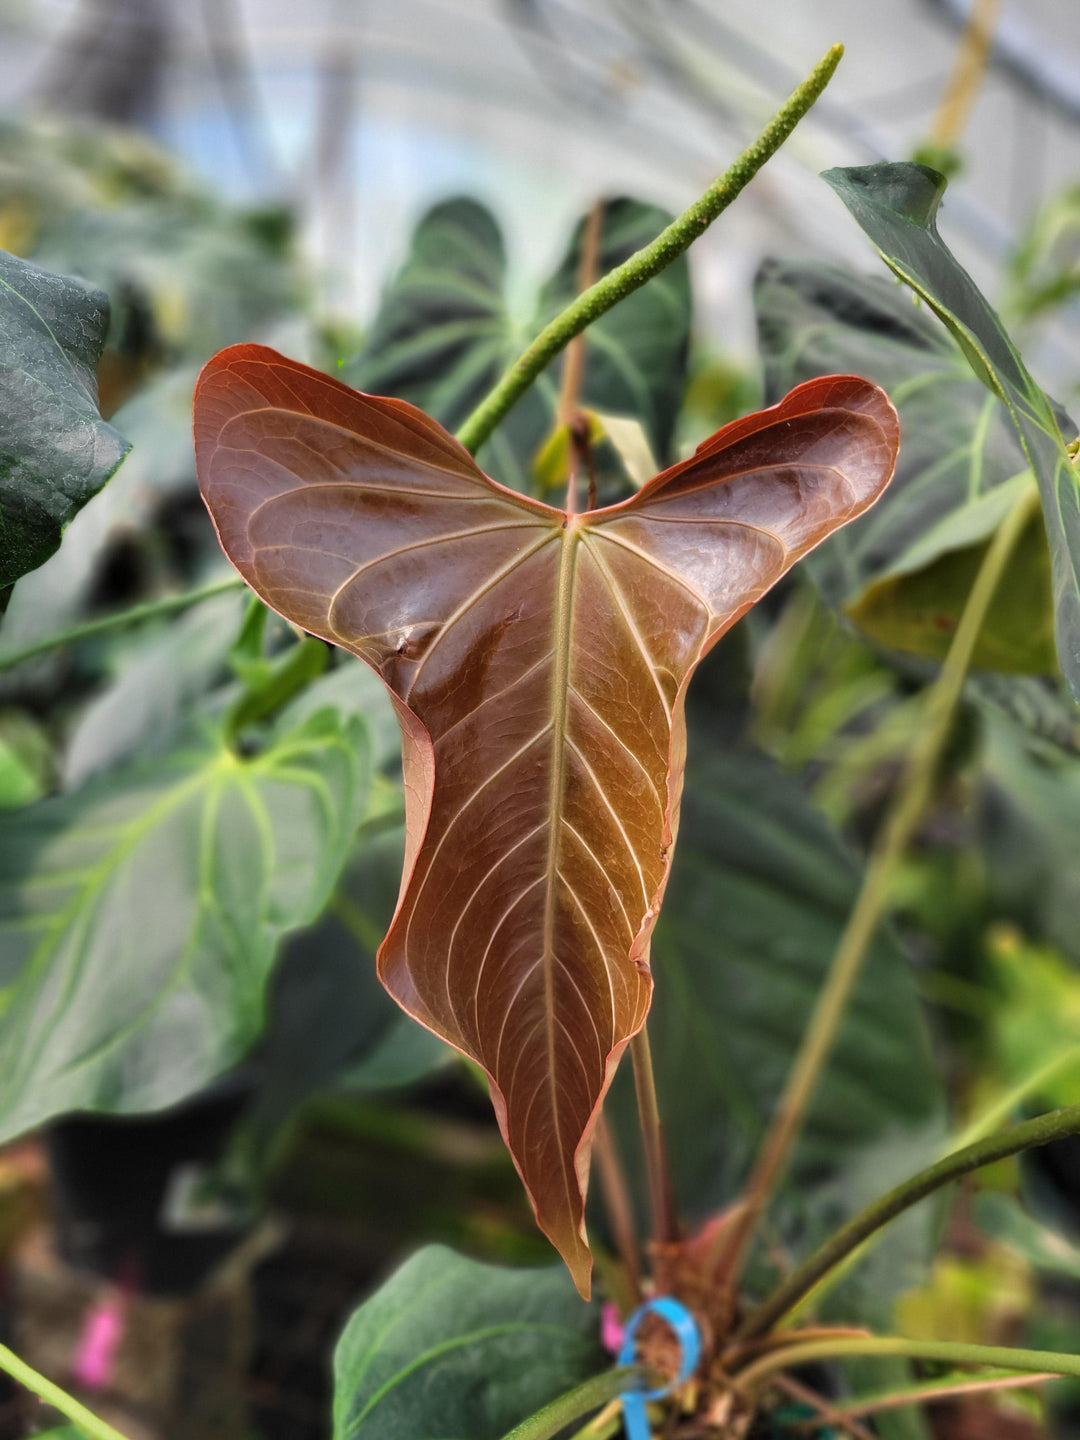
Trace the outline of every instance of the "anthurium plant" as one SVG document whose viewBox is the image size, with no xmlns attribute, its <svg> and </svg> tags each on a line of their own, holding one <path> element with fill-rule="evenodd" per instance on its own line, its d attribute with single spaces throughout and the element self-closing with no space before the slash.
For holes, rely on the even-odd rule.
<svg viewBox="0 0 1080 1440">
<path fill-rule="evenodd" d="M 845 1313 L 853 1275 L 872 1267 L 919 1203 L 980 1168 L 1080 1132 L 1080 1104 L 1014 1122 L 1009 1103 L 942 1148 L 939 1095 L 903 959 L 883 923 L 897 875 L 933 799 L 972 665 L 1044 672 L 1046 647 L 1026 647 L 996 609 L 1004 577 L 1041 560 L 1048 534 L 1060 669 L 1080 694 L 1077 636 L 1080 490 L 1068 417 L 1034 382 L 996 316 L 936 232 L 942 177 L 910 163 L 826 175 L 894 272 L 944 324 L 899 309 L 898 291 L 813 268 L 769 266 L 758 286 L 770 405 L 722 425 L 686 458 L 672 459 L 674 371 L 685 362 L 685 251 L 767 161 L 826 86 L 841 56 L 837 46 L 705 197 L 643 244 L 631 202 L 593 208 L 520 356 L 503 371 L 498 232 L 477 205 L 451 201 L 428 216 L 350 378 L 382 378 L 389 395 L 370 394 L 257 343 L 230 344 L 204 366 L 194 392 L 195 453 L 200 489 L 236 578 L 214 581 L 175 604 L 218 603 L 242 582 L 254 592 L 228 656 L 235 682 L 213 720 L 170 757 L 31 808 L 5 841 L 9 877 L 31 857 L 36 899 L 10 879 L 5 917 L 18 946 L 3 1027 L 2 1121 L 9 1135 L 69 1109 L 148 1109 L 182 1098 L 239 1058 L 258 1034 L 265 986 L 281 937 L 317 920 L 371 825 L 401 820 L 404 854 L 398 899 L 376 957 L 381 985 L 431 1040 L 417 1073 L 448 1045 L 478 1067 L 537 1221 L 566 1268 L 502 1270 L 433 1246 L 409 1259 L 353 1316 L 337 1348 L 334 1440 L 524 1440 L 872 1433 L 865 1427 L 945 1395 L 1080 1376 L 1078 1355 L 872 1330 L 866 1305 Z M 714 694 L 718 642 L 807 554 L 823 592 L 882 643 L 932 669 L 860 877 L 819 816 L 760 753 L 732 751 Z M 40 319 L 47 276 L 15 269 L 3 322 L 12 352 L 21 334 L 37 405 L 55 372 L 77 380 L 90 449 L 73 480 L 56 480 L 55 414 L 46 446 L 26 427 L 10 435 L 2 476 L 33 515 L 35 486 L 62 494 L 64 517 L 112 472 L 126 443 L 85 407 L 85 354 Z M 875 1183 L 831 1228 L 805 1209 L 792 1259 L 769 1241 L 775 1213 L 813 1170 L 798 1155 L 823 1130 L 821 1091 L 847 1074 L 856 1098 L 825 1119 L 868 1135 L 887 1146 L 904 1118 L 914 1173 L 868 1161 Z M 751 1150 L 709 1090 L 762 1016 L 779 1028 L 801 1031 L 787 1078 L 767 1077 L 771 1117 Z M 199 874 L 199 886 L 163 894 L 139 938 L 143 970 L 129 995 L 108 982 L 126 907 L 162 852 Z M 118 1433 L 5 1350 L 0 1364 L 100 1440 Z M 680 1194 L 718 1134 L 726 1201 L 684 1212 Z M 0 570 L 4 585 L 38 562 L 58 537 L 26 519 Z M 384 686 L 401 730 L 401 790 L 387 780 L 374 677 Z M 767 979 L 759 1012 L 725 1017 L 728 978 L 739 964 Z M 663 372 L 628 433 L 620 388 L 661 355 Z M 640 1152 L 652 1232 L 642 1241 L 625 1156 Z M 950 479 L 925 515 L 926 469 L 947 477 L 978 454 L 978 488 Z M 949 413 L 908 440 L 907 406 L 953 395 Z M 864 1051 L 846 1025 L 863 972 L 882 977 L 863 1014 Z M 756 1121 L 753 1063 L 725 1089 Z M 450 280 L 437 325 L 423 299 L 440 262 Z M 920 623 L 920 596 L 943 592 L 950 602 L 936 625 Z M 264 654 L 270 611 L 286 623 L 284 646 Z M 636 1105 L 615 1077 L 629 1048 Z M 100 315 L 100 301 L 81 292 L 55 298 Z M 11 667 L 57 645 L 54 639 L 8 655 Z M 686 999 L 685 964 L 697 948 L 698 984 Z M 327 667 L 327 643 L 361 661 Z M 851 311 L 887 317 L 858 333 Z"/>
</svg>

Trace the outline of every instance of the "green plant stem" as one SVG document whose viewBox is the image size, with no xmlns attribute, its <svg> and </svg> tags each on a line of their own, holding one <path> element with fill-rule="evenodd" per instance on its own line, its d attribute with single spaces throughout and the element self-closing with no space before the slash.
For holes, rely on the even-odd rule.
<svg viewBox="0 0 1080 1440">
<path fill-rule="evenodd" d="M 815 1434 L 820 1433 L 822 1428 L 828 1427 L 825 1433 L 841 1431 L 857 1440 L 876 1440 L 858 1421 L 850 1417 L 842 1417 L 833 1405 L 812 1389 L 790 1376 L 778 1375 L 775 1381 L 776 1387 L 791 1398 L 814 1411 L 820 1422 L 820 1427 L 815 1427 Z"/>
<path fill-rule="evenodd" d="M 196 588 L 167 596 L 85 622 L 40 640 L 20 649 L 0 654 L 0 671 L 13 668 L 25 661 L 67 644 L 178 612 L 220 594 L 243 588 L 245 583 L 240 576 L 234 575 Z"/>
<path fill-rule="evenodd" d="M 962 1395 L 979 1394 L 1028 1387 L 1058 1378 L 1050 1372 L 1032 1372 L 1020 1374 L 1012 1372 L 994 1373 L 987 1375 L 942 1381 L 932 1381 L 895 1390 L 866 1395 L 835 1405 L 831 1413 L 840 1420 L 866 1416 L 890 1410 L 925 1404 Z"/>
<path fill-rule="evenodd" d="M 757 1390 L 775 1375 L 785 1370 L 800 1367 L 814 1361 L 864 1357 L 896 1357 L 944 1362 L 959 1365 L 985 1365 L 1017 1371 L 1080 1377 L 1080 1355 L 951 1342 L 912 1340 L 901 1337 L 869 1337 L 864 1338 L 821 1341 L 787 1347 L 767 1355 L 745 1367 L 733 1379 L 738 1388 L 749 1393 Z"/>
<path fill-rule="evenodd" d="M 457 431 L 457 439 L 474 454 L 534 380 L 576 336 L 613 306 L 672 263 L 708 228 L 780 147 L 827 86 L 843 54 L 843 47 L 835 44 L 787 100 L 756 140 L 708 190 L 650 243 L 584 291 L 540 333 Z"/>
<path fill-rule="evenodd" d="M 574 1432 L 569 1440 L 611 1440 L 615 1435 L 623 1433 L 621 1402 L 617 1400 L 611 1402 L 595 1415 L 580 1429 Z"/>
<path fill-rule="evenodd" d="M 661 1247 L 673 1243 L 678 1237 L 666 1155 L 666 1148 L 659 1111 L 652 1058 L 645 1026 L 630 1041 L 637 1102 L 648 1180 L 655 1241 Z M 657 1254 L 657 1262 L 662 1265 L 662 1255 Z"/>
<path fill-rule="evenodd" d="M 971 1144 L 996 1130 L 1030 1096 L 1037 1093 L 1051 1080 L 1070 1067 L 1080 1065 L 1080 1044 L 1076 1044 L 1054 1057 L 1007 1092 L 965 1130 L 955 1143 L 958 1147 Z"/>
<path fill-rule="evenodd" d="M 596 1125 L 593 1148 L 605 1210 L 623 1267 L 630 1294 L 631 1308 L 639 1301 L 641 1292 L 641 1275 L 632 1201 L 620 1155 L 605 1114 L 601 1112 Z M 618 1301 L 624 1297 L 615 1295 L 609 1297 Z"/>
<path fill-rule="evenodd" d="M 127 1440 L 120 1432 L 99 1418 L 72 1396 L 37 1372 L 6 1347 L 0 1344 L 0 1368 L 46 1403 L 59 1411 L 94 1440 Z"/>
<path fill-rule="evenodd" d="M 996 532 L 976 576 L 941 671 L 927 693 L 924 725 L 916 738 L 891 808 L 874 842 L 862 884 L 780 1100 L 747 1185 L 744 1208 L 716 1261 L 717 1273 L 732 1304 L 749 1243 L 781 1177 L 808 1110 L 869 946 L 887 907 L 893 876 L 926 810 L 981 627 L 1012 552 L 1039 504 L 1034 485 L 1024 490 Z"/>
<path fill-rule="evenodd" d="M 657 1382 L 657 1377 L 643 1366 L 631 1366 L 605 1372 L 588 1380 L 560 1396 L 507 1433 L 503 1440 L 550 1440 L 577 1419 L 602 1406 L 622 1393 L 638 1386 L 648 1387 Z"/>
<path fill-rule="evenodd" d="M 930 1194 L 967 1173 L 1007 1157 L 1080 1132 L 1080 1105 L 1060 1109 L 1004 1130 L 958 1150 L 901 1183 L 839 1228 L 762 1303 L 747 1316 L 732 1338 L 740 1343 L 766 1334 L 829 1272 L 880 1228 Z"/>
</svg>

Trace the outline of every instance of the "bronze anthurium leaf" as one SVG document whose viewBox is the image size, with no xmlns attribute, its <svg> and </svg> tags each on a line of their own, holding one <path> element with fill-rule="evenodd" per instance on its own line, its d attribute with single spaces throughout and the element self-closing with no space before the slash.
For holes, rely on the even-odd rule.
<svg viewBox="0 0 1080 1440">
<path fill-rule="evenodd" d="M 883 391 L 853 376 L 820 378 L 799 386 L 775 407 L 731 423 L 624 503 L 582 514 L 560 511 L 492 482 L 450 433 L 406 401 L 367 396 L 261 346 L 241 345 L 220 352 L 203 370 L 194 397 L 196 450 L 201 487 L 229 559 L 267 604 L 301 627 L 356 654 L 377 671 L 391 691 L 403 734 L 408 843 L 398 908 L 379 953 L 379 977 L 404 1009 L 487 1070 L 499 1123 L 544 1229 L 587 1294 L 591 1260 L 582 1219 L 591 1137 L 599 1107 L 623 1051 L 645 1020 L 650 1000 L 649 942 L 670 866 L 685 760 L 684 694 L 691 671 L 716 640 L 806 551 L 874 503 L 892 474 L 899 440 L 896 414 Z"/>
</svg>

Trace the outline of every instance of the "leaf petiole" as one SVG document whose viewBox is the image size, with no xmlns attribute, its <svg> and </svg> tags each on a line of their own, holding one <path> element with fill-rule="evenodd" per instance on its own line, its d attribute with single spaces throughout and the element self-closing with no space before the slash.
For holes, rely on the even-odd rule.
<svg viewBox="0 0 1080 1440">
<path fill-rule="evenodd" d="M 79 1401 L 35 1370 L 5 1346 L 0 1345 L 0 1368 L 46 1403 L 62 1413 L 93 1440 L 126 1440 L 122 1433 L 98 1417 Z"/>
<path fill-rule="evenodd" d="M 901 1183 L 842 1226 L 783 1282 L 775 1292 L 747 1316 L 733 1339 L 743 1342 L 765 1334 L 800 1301 L 819 1281 L 881 1227 L 930 1194 L 967 1173 L 1027 1149 L 1034 1148 L 1080 1132 L 1080 1105 L 1060 1109 L 997 1133 L 954 1152 Z"/>
<path fill-rule="evenodd" d="M 944 1380 L 940 1379 L 891 1391 L 884 1391 L 857 1397 L 834 1407 L 833 1414 L 841 1420 L 880 1413 L 885 1411 L 930 1403 L 944 1399 L 967 1395 L 1030 1387 L 1058 1377 L 1051 1372 L 1018 1373 L 1004 1371 L 975 1376 L 960 1374 Z"/>
<path fill-rule="evenodd" d="M 1080 1356 L 1065 1353 L 939 1341 L 912 1340 L 902 1337 L 871 1337 L 813 1342 L 786 1348 L 752 1363 L 733 1377 L 737 1388 L 747 1393 L 756 1392 L 776 1375 L 789 1368 L 796 1368 L 814 1361 L 868 1357 L 894 1357 L 940 1361 L 957 1365 L 984 1365 L 1046 1375 L 1080 1377 Z"/>
<path fill-rule="evenodd" d="M 11 669 L 25 661 L 65 645 L 181 611 L 220 594 L 244 588 L 245 583 L 239 575 L 234 574 L 229 577 L 93 619 L 47 637 L 19 649 L 0 654 L 0 671 Z"/>
<path fill-rule="evenodd" d="M 642 1366 L 630 1366 L 611 1370 L 593 1377 L 560 1396 L 522 1422 L 504 1436 L 502 1440 L 550 1440 L 574 1421 L 603 1406 L 623 1393 L 636 1387 L 652 1388 L 658 1377 Z"/>
</svg>

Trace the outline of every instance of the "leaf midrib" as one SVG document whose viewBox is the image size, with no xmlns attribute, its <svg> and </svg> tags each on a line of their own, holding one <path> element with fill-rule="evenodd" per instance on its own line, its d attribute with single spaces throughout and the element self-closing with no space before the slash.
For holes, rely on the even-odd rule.
<svg viewBox="0 0 1080 1440">
<path fill-rule="evenodd" d="M 570 651 L 574 613 L 574 593 L 580 532 L 574 517 L 569 517 L 562 532 L 562 545 L 554 606 L 555 632 L 551 703 L 553 744 L 549 800 L 549 844 L 545 879 L 546 889 L 543 931 L 543 956 L 545 999 L 545 1030 L 548 1058 L 547 1077 L 551 1098 L 551 1108 L 559 1153 L 564 1155 L 555 1054 L 554 966 L 554 938 L 561 821 L 565 783 L 566 735 L 569 706 Z M 564 1166 L 563 1179 L 571 1209 L 574 1201 L 569 1177 Z"/>
</svg>

